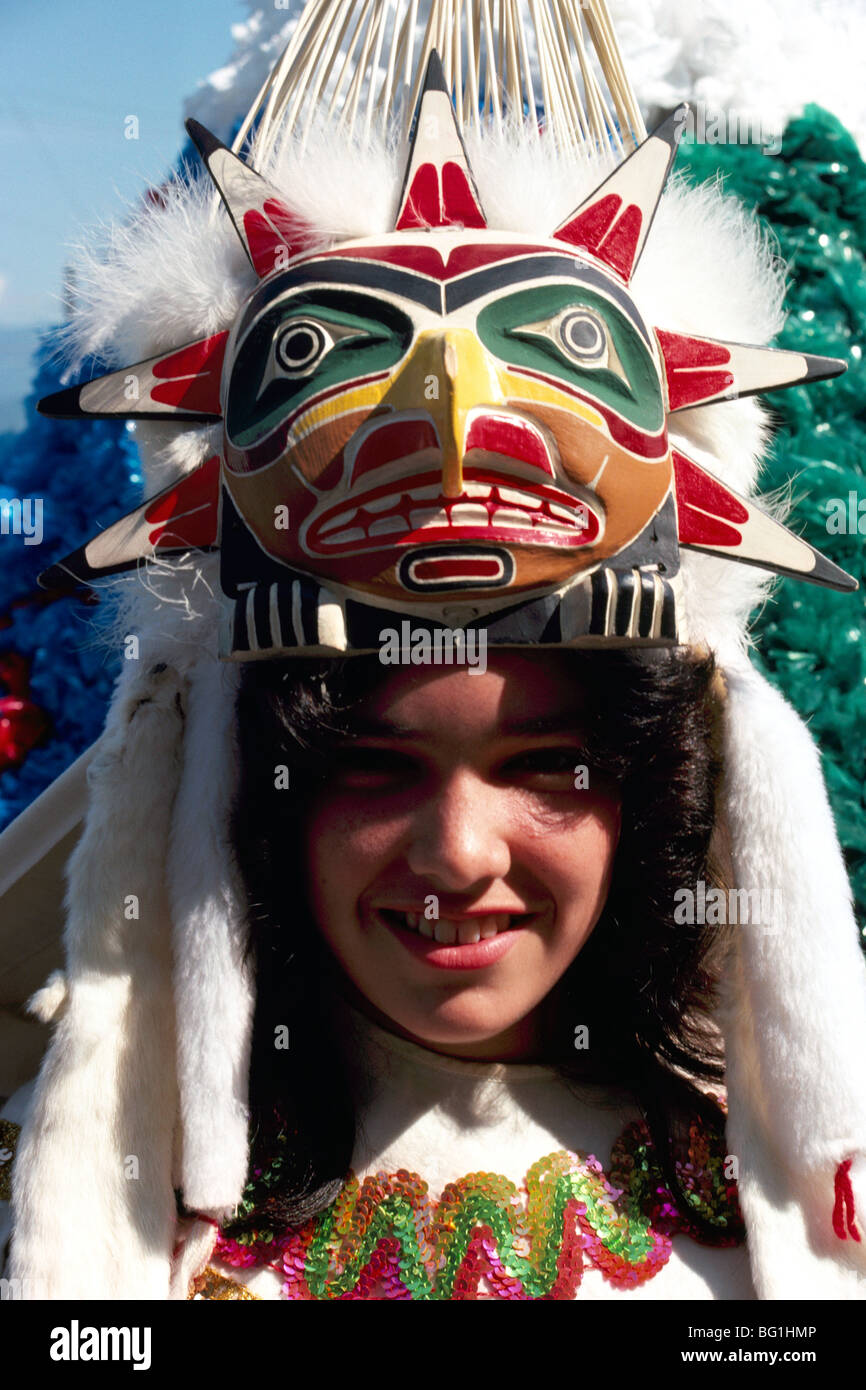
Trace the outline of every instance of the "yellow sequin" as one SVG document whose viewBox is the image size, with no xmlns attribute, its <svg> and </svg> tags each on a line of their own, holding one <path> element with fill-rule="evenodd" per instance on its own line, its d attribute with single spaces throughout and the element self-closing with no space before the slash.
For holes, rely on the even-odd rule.
<svg viewBox="0 0 866 1390">
<path fill-rule="evenodd" d="M 203 1272 L 191 1281 L 188 1298 L 193 1300 L 196 1296 L 202 1300 L 249 1300 L 260 1301 L 260 1297 L 237 1281 L 221 1274 L 211 1266 L 207 1266 Z"/>
</svg>

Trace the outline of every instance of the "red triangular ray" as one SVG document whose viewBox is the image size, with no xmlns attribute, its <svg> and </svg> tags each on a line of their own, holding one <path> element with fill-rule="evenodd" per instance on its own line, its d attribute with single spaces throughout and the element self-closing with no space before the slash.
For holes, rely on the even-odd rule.
<svg viewBox="0 0 866 1390">
<path fill-rule="evenodd" d="M 857 581 L 784 526 L 770 517 L 753 503 L 735 492 L 678 449 L 672 449 L 680 541 L 682 546 L 720 555 L 842 591 L 852 591 L 858 587 Z"/>
<path fill-rule="evenodd" d="M 457 125 L 452 103 L 438 54 L 432 52 L 427 66 L 395 229 L 399 231 L 455 226 L 484 229 L 487 225 Z"/>
<path fill-rule="evenodd" d="M 98 377 L 89 382 L 57 392 L 39 401 L 38 408 L 43 415 L 61 418 L 116 418 L 141 419 L 170 418 L 202 422 L 221 419 L 219 390 L 228 332 L 221 332 L 173 351 Z"/>
<path fill-rule="evenodd" d="M 144 503 L 38 576 L 38 583 L 45 589 L 68 591 L 103 577 L 132 569 L 143 559 L 157 555 L 179 554 L 191 549 L 210 550 L 217 548 L 219 532 L 220 458 L 215 454 L 184 477 Z"/>
<path fill-rule="evenodd" d="M 554 237 L 590 253 L 628 282 L 640 256 L 674 157 L 688 107 L 683 105 L 674 112 L 579 206 L 554 232 Z"/>
<path fill-rule="evenodd" d="M 220 383 L 228 332 L 223 332 L 187 346 L 154 363 L 152 372 L 157 381 L 150 389 L 151 399 L 156 402 L 172 405 L 178 408 L 220 416 Z"/>
<path fill-rule="evenodd" d="M 289 260 L 315 244 L 319 237 L 304 219 L 292 212 L 278 192 L 198 122 L 188 119 L 186 126 L 227 209 L 253 267 L 260 279 L 285 268 Z"/>
<path fill-rule="evenodd" d="M 635 204 L 624 205 L 621 197 L 612 193 L 602 197 L 555 234 L 558 239 L 565 240 L 593 254 L 613 269 L 625 280 L 629 279 L 636 256 L 643 219 L 642 210 Z"/>
<path fill-rule="evenodd" d="M 311 238 L 303 219 L 293 214 L 276 196 L 265 200 L 261 210 L 249 210 L 243 214 L 243 223 L 249 253 L 259 278 L 264 278 L 275 270 L 283 269 L 290 259 L 311 244 Z"/>
<path fill-rule="evenodd" d="M 750 346 L 681 334 L 655 329 L 664 360 L 669 413 L 721 400 L 745 396 L 761 391 L 783 388 L 838 375 L 846 370 L 846 363 L 841 360 L 783 350 Z"/>
</svg>

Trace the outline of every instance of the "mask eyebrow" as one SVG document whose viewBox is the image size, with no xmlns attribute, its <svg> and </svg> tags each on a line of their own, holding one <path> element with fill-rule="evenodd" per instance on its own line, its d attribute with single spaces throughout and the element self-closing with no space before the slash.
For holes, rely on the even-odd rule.
<svg viewBox="0 0 866 1390">
<path fill-rule="evenodd" d="M 358 261 L 337 257 L 308 265 L 304 263 L 284 272 L 273 288 L 280 291 L 272 295 L 254 295 L 245 313 L 243 324 L 244 328 L 264 310 L 274 308 L 295 289 L 313 290 L 317 287 L 330 287 L 349 292 L 366 289 L 374 299 L 376 291 L 383 291 L 409 300 L 438 313 L 442 312 L 443 300 L 442 286 L 416 273 L 382 263 Z"/>
<path fill-rule="evenodd" d="M 570 257 L 550 255 L 530 255 L 494 265 L 464 276 L 445 286 L 446 312 L 450 313 L 491 293 L 513 285 L 517 288 L 528 288 L 534 283 L 557 279 L 574 286 L 577 292 L 582 284 L 594 289 L 614 302 L 637 329 L 647 344 L 651 343 L 649 331 L 630 296 L 607 275 L 589 265 L 577 265 Z"/>
</svg>

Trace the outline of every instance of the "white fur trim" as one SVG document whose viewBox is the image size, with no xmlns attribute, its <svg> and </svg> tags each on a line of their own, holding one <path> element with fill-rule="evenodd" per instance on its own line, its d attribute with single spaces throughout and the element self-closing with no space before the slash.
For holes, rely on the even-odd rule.
<svg viewBox="0 0 866 1390">
<path fill-rule="evenodd" d="M 166 1298 L 175 1216 L 171 1177 L 172 1130 L 177 1107 L 174 1060 L 174 1011 L 171 991 L 169 914 L 164 882 L 164 865 L 182 730 L 181 685 L 174 670 L 125 672 L 96 756 L 87 773 L 92 798 L 84 832 L 68 864 L 67 1001 L 41 1069 L 16 1156 L 13 1189 L 14 1232 L 9 1265 L 9 1277 L 22 1279 L 25 1298 Z M 132 894 L 138 899 L 138 917 L 127 918 Z"/>
<path fill-rule="evenodd" d="M 57 970 L 52 973 L 42 987 L 31 996 L 26 1005 L 27 1012 L 38 1018 L 41 1022 L 48 1023 L 53 1021 L 60 1013 L 68 998 L 68 988 L 66 978 L 62 971 Z"/>
<path fill-rule="evenodd" d="M 215 1245 L 217 1236 L 216 1228 L 208 1222 L 195 1220 L 181 1223 L 178 1232 L 179 1246 L 176 1250 L 172 1267 L 170 1288 L 168 1296 L 170 1300 L 186 1300 L 189 1296 L 189 1286 L 193 1278 L 205 1268 Z"/>
<path fill-rule="evenodd" d="M 866 1153 L 866 1086 L 861 1063 L 866 1051 L 866 974 L 851 906 L 851 894 L 814 743 L 793 708 L 745 661 L 733 659 L 727 667 L 726 798 L 737 887 L 781 890 L 780 915 L 765 925 L 738 926 L 724 1018 L 729 1076 L 729 1140 L 740 1164 L 756 1280 L 763 1297 L 804 1297 L 804 1289 L 796 1293 L 797 1259 L 780 1258 L 781 1209 L 799 1202 L 803 1230 L 795 1238 L 817 1258 L 859 1268 L 866 1276 L 866 1241 L 839 1240 L 832 1230 L 835 1170 L 844 1159 Z M 763 1193 L 764 1209 L 759 1218 L 755 1193 Z"/>
<path fill-rule="evenodd" d="M 191 674 L 183 772 L 172 824 L 168 877 L 174 927 L 174 991 L 178 1015 L 184 1022 L 178 1038 L 178 1076 L 183 1124 L 182 1183 L 185 1205 L 222 1217 L 240 1198 L 246 1178 L 248 1158 L 247 1101 L 250 1034 L 255 986 L 243 962 L 246 904 L 228 837 L 228 816 L 238 777 L 234 730 L 234 706 L 239 670 L 211 659 L 203 659 Z"/>
</svg>

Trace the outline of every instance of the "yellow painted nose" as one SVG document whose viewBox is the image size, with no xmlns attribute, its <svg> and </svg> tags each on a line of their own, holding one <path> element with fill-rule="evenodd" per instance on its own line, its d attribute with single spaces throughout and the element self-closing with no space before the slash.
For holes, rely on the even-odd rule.
<svg viewBox="0 0 866 1390">
<path fill-rule="evenodd" d="M 469 412 L 480 406 L 505 404 L 506 396 L 495 364 L 474 333 L 464 328 L 445 331 L 428 330 L 421 333 L 409 358 L 385 395 L 383 403 L 397 410 L 425 410 L 431 415 L 438 433 L 442 450 L 443 496 L 456 498 L 463 492 L 463 464 Z"/>
</svg>

